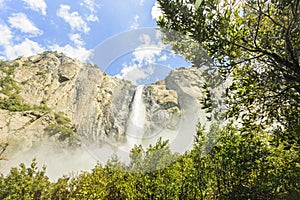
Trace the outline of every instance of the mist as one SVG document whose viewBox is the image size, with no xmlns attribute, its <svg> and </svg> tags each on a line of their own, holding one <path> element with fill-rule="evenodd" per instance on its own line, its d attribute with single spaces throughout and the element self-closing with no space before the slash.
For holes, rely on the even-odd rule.
<svg viewBox="0 0 300 200">
<path fill-rule="evenodd" d="M 64 175 L 71 176 L 77 175 L 83 171 L 89 171 L 97 164 L 97 160 L 87 151 L 83 147 L 79 147 L 75 149 L 71 149 L 59 147 L 59 148 L 54 144 L 44 142 L 29 150 L 25 152 L 21 151 L 15 154 L 8 155 L 8 161 L 1 161 L 1 174 L 7 175 L 12 167 L 19 167 L 20 163 L 24 163 L 27 167 L 31 164 L 33 159 L 36 159 L 39 169 L 42 169 L 43 166 L 46 166 L 46 174 L 50 179 L 51 181 L 55 181 L 60 178 Z"/>
</svg>

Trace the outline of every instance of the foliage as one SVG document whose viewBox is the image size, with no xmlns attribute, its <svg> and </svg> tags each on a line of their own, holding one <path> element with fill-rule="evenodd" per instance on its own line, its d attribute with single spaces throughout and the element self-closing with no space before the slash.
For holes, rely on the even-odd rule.
<svg viewBox="0 0 300 200">
<path fill-rule="evenodd" d="M 4 76 L 6 77 L 0 79 L 1 90 L 1 94 L 2 93 L 6 95 L 9 95 L 15 92 L 19 92 L 20 91 L 20 87 L 18 86 L 17 85 L 15 81 L 8 75 Z"/>
<path fill-rule="evenodd" d="M 71 191 L 70 193 L 71 184 L 69 183 L 70 177 L 69 177 L 63 176 L 65 177 L 60 178 L 54 183 L 53 183 L 48 187 L 47 192 L 47 199 L 56 200 L 64 200 L 71 199 L 70 196 Z"/>
<path fill-rule="evenodd" d="M 5 62 L 0 62 L 1 67 L 1 71 L 5 73 L 4 74 L 2 78 L 0 78 L 0 86 L 1 88 L 0 93 L 1 93 L 7 96 L 8 97 L 1 97 L 0 100 L 0 109 L 4 109 L 12 111 L 22 111 L 29 110 L 31 106 L 22 103 L 22 99 L 18 93 L 21 89 L 12 78 L 11 75 L 14 73 L 15 67 Z"/>
<path fill-rule="evenodd" d="M 236 116 L 247 120 L 251 118 L 251 125 L 258 121 L 262 126 L 279 123 L 286 128 L 299 131 L 300 81 L 300 67 L 299 62 L 300 46 L 300 4 L 298 0 L 285 1 L 273 0 L 244 1 L 230 0 L 196 1 L 196 7 L 192 6 L 196 0 L 158 0 L 163 13 L 162 17 L 157 22 L 165 33 L 165 41 L 171 44 L 176 52 L 182 54 L 196 66 L 201 67 L 208 58 L 203 58 L 204 50 L 222 73 L 230 72 L 234 80 L 232 86 L 227 90 L 229 113 L 228 117 Z M 296 139 L 300 145 L 299 134 Z M 168 34 L 169 29 L 174 30 Z M 241 111 L 249 111 L 248 114 Z"/>
<path fill-rule="evenodd" d="M 0 92 L 1 93 L 7 95 L 7 97 L 4 97 L 0 98 L 0 109 L 3 109 L 8 110 L 13 112 L 20 111 L 25 111 L 32 110 L 44 112 L 46 113 L 52 111 L 45 105 L 37 105 L 31 106 L 27 104 L 23 103 L 23 99 L 22 98 L 18 93 L 20 90 L 20 89 L 12 79 L 8 79 L 4 79 L 4 83 L 1 91 Z"/>
<path fill-rule="evenodd" d="M 67 139 L 73 140 L 74 138 L 74 134 L 75 130 L 71 123 L 71 120 L 67 117 L 62 114 L 64 113 L 54 113 L 54 115 L 56 123 L 51 124 L 47 127 L 45 129 L 49 136 L 59 135 L 58 138 L 59 141 L 64 141 Z"/>
<path fill-rule="evenodd" d="M 1 199 L 58 199 L 297 199 L 300 195 L 300 160 L 294 160 L 297 156 L 297 149 L 284 150 L 284 145 L 280 142 L 275 145 L 276 137 L 260 129 L 242 132 L 231 124 L 218 130 L 218 140 L 214 146 L 208 148 L 211 133 L 200 127 L 196 135 L 193 148 L 182 156 L 170 152 L 167 143 L 159 140 L 157 144 L 145 150 L 139 145 L 132 149 L 129 164 L 121 163 L 116 156 L 103 166 L 99 164 L 90 172 L 84 172 L 75 177 L 63 177 L 51 183 L 45 175 L 45 167 L 39 172 L 35 159 L 28 169 L 22 163 L 19 169 L 13 168 L 7 176 L 0 176 L 0 183 Z"/>
<path fill-rule="evenodd" d="M 69 118 L 65 116 L 61 113 L 54 113 L 56 122 L 61 125 L 65 125 L 70 123 L 71 122 Z"/>
<path fill-rule="evenodd" d="M 1 61 L 0 64 L 1 67 L 0 70 L 4 74 L 0 74 L 0 94 L 3 94 L 3 97 L 0 97 L 0 109 L 7 110 L 13 112 L 20 112 L 32 110 L 37 111 L 44 113 L 52 113 L 51 109 L 46 105 L 46 101 L 47 100 L 43 99 L 40 105 L 29 105 L 23 102 L 23 100 L 19 93 L 21 92 L 21 88 L 13 78 L 14 73 L 15 69 L 19 65 L 16 63 L 10 63 Z M 68 141 L 73 142 L 74 136 L 74 127 L 72 127 L 71 121 L 61 113 L 54 113 L 56 123 L 50 125 L 45 129 L 49 134 L 51 136 L 58 134 L 58 141 L 66 141 L 68 138 Z M 44 72 L 36 74 L 39 75 L 44 75 Z"/>
<path fill-rule="evenodd" d="M 0 61 L 0 71 L 3 72 L 3 73 L 0 79 L 0 93 L 4 95 L 4 97 L 0 97 L 0 109 L 3 109 L 8 110 L 13 112 L 18 111 L 25 111 L 32 110 L 44 112 L 46 113 L 51 111 L 42 101 L 42 105 L 37 105 L 31 106 L 27 104 L 23 103 L 23 99 L 22 98 L 19 94 L 20 93 L 22 88 L 21 88 L 13 78 L 13 75 L 18 64 L 17 62 L 13 63 L 6 62 L 2 61 Z M 22 82 L 21 85 L 25 84 L 25 82 Z"/>
<path fill-rule="evenodd" d="M 217 65 L 232 67 L 241 62 L 247 62 L 253 60 L 268 64 L 272 61 L 284 65 L 294 73 L 297 65 L 299 68 L 299 62 L 297 57 L 299 53 L 298 47 L 300 42 L 298 35 L 300 30 L 297 25 L 299 22 L 299 0 L 289 1 L 269 1 L 265 0 L 253 1 L 220 1 L 216 0 L 210 1 L 202 1 L 201 6 L 197 9 L 190 5 L 196 2 L 193 0 L 182 1 L 180 0 L 158 0 L 164 16 L 158 20 L 158 24 L 163 28 L 171 29 L 188 36 L 200 44 L 216 62 Z M 281 66 L 277 66 L 279 70 Z"/>
<path fill-rule="evenodd" d="M 72 129 L 64 125 L 56 124 L 50 124 L 49 126 L 45 128 L 45 131 L 50 135 L 48 136 L 53 136 L 59 134 L 58 138 L 60 142 L 61 141 L 65 141 L 67 139 L 72 137 L 74 132 Z"/>
<path fill-rule="evenodd" d="M 103 168 L 101 165 L 97 165 L 92 171 L 93 172 L 89 173 L 86 172 L 75 178 L 70 181 L 71 190 L 70 195 L 70 199 L 106 199 L 104 198 L 108 196 L 108 190 L 107 186 L 109 181 L 108 177 Z"/>
<path fill-rule="evenodd" d="M 7 98 L 0 98 L 0 109 L 3 109 L 11 111 L 23 111 L 30 110 L 31 108 L 31 106 L 22 103 L 22 99 L 18 94 L 14 93 Z"/>
<path fill-rule="evenodd" d="M 213 63 L 222 74 L 232 78 L 231 86 L 226 89 L 226 98 L 228 109 L 227 118 L 240 126 L 234 131 L 222 131 L 220 141 L 212 150 L 208 157 L 213 154 L 215 158 L 210 160 L 213 171 L 219 175 L 215 181 L 217 190 L 213 192 L 218 198 L 233 199 L 278 199 L 296 199 L 299 195 L 299 187 L 295 182 L 300 181 L 299 175 L 300 115 L 300 67 L 299 63 L 300 51 L 300 25 L 300 1 L 296 0 L 286 1 L 272 0 L 245 1 L 227 0 L 200 1 L 190 0 L 185 1 L 177 0 L 158 0 L 162 10 L 163 16 L 157 22 L 164 33 L 164 41 L 172 45 L 174 51 L 181 54 L 199 68 L 204 66 L 209 58 L 203 57 L 203 51 L 207 53 Z M 212 99 L 208 92 L 202 101 L 204 108 L 210 111 Z M 225 159 L 229 154 L 231 159 Z"/>
<path fill-rule="evenodd" d="M 44 104 L 39 104 L 41 105 L 35 105 L 31 106 L 30 110 L 39 111 L 44 113 L 48 113 L 52 111 L 51 110 L 48 106 Z"/>
<path fill-rule="evenodd" d="M 50 185 L 49 179 L 45 175 L 45 167 L 40 172 L 37 167 L 37 162 L 34 160 L 29 168 L 26 168 L 24 164 L 21 164 L 19 168 L 12 168 L 6 178 L 0 176 L 0 199 L 46 199 L 47 191 Z"/>
<path fill-rule="evenodd" d="M 44 76 L 46 73 L 47 72 L 39 71 L 35 74 L 38 76 Z"/>
</svg>

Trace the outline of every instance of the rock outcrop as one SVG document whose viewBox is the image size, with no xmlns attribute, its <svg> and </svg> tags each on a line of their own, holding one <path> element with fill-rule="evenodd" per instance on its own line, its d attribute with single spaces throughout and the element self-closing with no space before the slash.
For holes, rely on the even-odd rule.
<svg viewBox="0 0 300 200">
<path fill-rule="evenodd" d="M 126 141 L 126 131 L 131 105 L 134 97 L 136 86 L 127 81 L 112 77 L 102 71 L 96 66 L 89 64 L 85 64 L 55 52 L 45 52 L 28 58 L 22 57 L 8 63 L 2 63 L 0 76 L 1 80 L 0 91 L 0 137 L 2 141 L 7 141 L 11 147 L 11 151 L 31 149 L 38 141 L 44 141 L 46 137 L 54 142 L 59 140 L 62 145 L 79 145 L 84 141 L 93 141 L 100 145 L 104 142 L 110 142 L 116 145 Z M 196 68 L 181 68 L 171 72 L 165 79 L 144 87 L 143 97 L 146 108 L 145 135 L 150 135 L 160 130 L 165 129 L 175 130 L 179 128 L 183 114 L 198 114 L 195 110 L 189 111 L 191 105 L 195 105 L 192 109 L 200 109 L 198 101 L 202 93 L 203 79 L 200 71 Z M 5 85 L 8 79 L 11 85 Z"/>
</svg>

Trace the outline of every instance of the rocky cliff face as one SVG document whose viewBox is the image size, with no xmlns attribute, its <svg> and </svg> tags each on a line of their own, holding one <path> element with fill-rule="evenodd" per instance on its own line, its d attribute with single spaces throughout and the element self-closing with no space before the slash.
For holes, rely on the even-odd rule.
<svg viewBox="0 0 300 200">
<path fill-rule="evenodd" d="M 129 82 L 109 76 L 94 65 L 85 64 L 55 52 L 45 52 L 38 55 L 26 58 L 22 57 L 8 63 L 1 62 L 0 79 L 0 141 L 9 143 L 9 152 L 24 151 L 29 150 L 40 141 L 48 140 L 63 146 L 80 146 L 83 141 L 92 141 L 100 145 L 104 142 L 112 143 L 116 145 L 126 142 L 126 131 L 129 115 L 132 110 L 132 102 L 134 98 L 136 87 Z M 151 135 L 161 130 L 179 130 L 185 115 L 200 115 L 194 111 L 200 109 L 198 101 L 202 93 L 203 79 L 199 70 L 194 68 L 178 69 L 171 72 L 166 79 L 143 88 L 143 100 L 146 106 L 145 135 Z M 195 123 L 186 121 L 183 123 Z"/>
</svg>

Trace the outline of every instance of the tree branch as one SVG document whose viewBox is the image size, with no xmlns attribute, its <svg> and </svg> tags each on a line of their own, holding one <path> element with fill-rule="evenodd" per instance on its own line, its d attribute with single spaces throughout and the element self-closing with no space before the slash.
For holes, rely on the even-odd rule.
<svg viewBox="0 0 300 200">
<path fill-rule="evenodd" d="M 286 50 L 288 53 L 290 58 L 293 62 L 293 66 L 295 71 L 299 74 L 300 74 L 300 69 L 299 62 L 295 55 L 294 48 L 293 50 L 292 44 L 290 38 L 291 34 L 291 30 L 295 23 L 295 18 L 293 17 L 289 24 L 287 29 L 286 32 L 285 36 L 286 44 Z"/>
<path fill-rule="evenodd" d="M 225 68 L 229 67 L 233 67 L 237 65 L 241 64 L 245 62 L 250 61 L 254 59 L 255 59 L 265 56 L 261 54 L 262 55 L 255 56 L 250 58 L 244 59 L 242 61 L 231 63 L 228 65 L 222 67 L 227 67 Z"/>
<path fill-rule="evenodd" d="M 284 29 L 285 29 L 284 25 L 281 24 L 274 19 L 270 16 L 270 11 L 268 8 L 268 14 L 264 12 L 260 13 L 270 19 L 274 24 L 279 26 Z M 249 2 L 248 4 L 246 3 L 248 6 L 254 10 L 259 12 L 260 11 L 256 9 L 258 8 L 253 7 Z"/>
<path fill-rule="evenodd" d="M 262 11 L 259 0 L 258 2 L 259 12 L 257 24 L 255 33 L 254 42 L 256 49 L 258 47 L 257 42 L 257 38 L 260 24 Z"/>
</svg>

